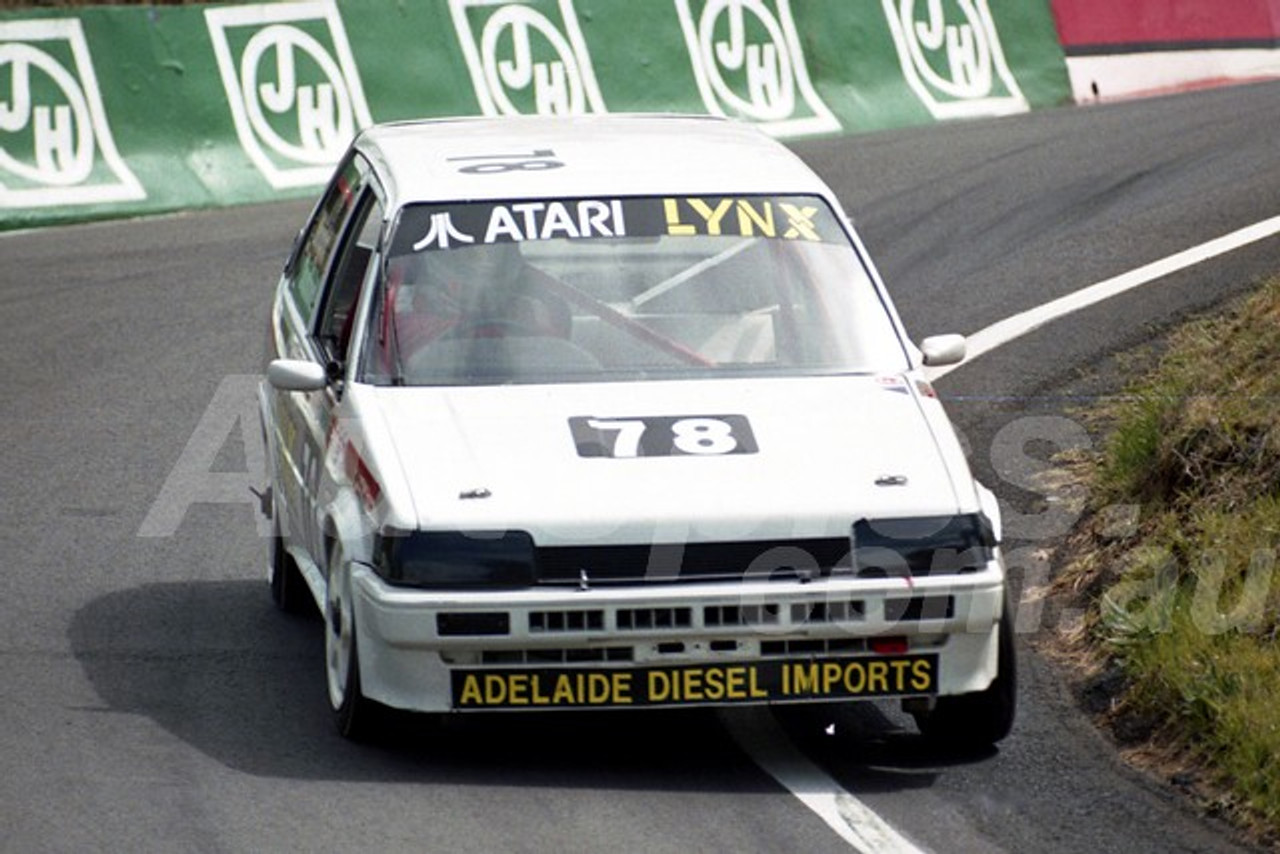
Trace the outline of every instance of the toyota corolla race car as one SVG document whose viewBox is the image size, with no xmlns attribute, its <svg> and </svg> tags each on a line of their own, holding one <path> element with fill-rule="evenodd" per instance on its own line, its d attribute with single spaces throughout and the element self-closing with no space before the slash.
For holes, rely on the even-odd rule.
<svg viewBox="0 0 1280 854">
<path fill-rule="evenodd" d="M 883 285 L 832 191 L 788 149 L 744 124 L 713 118 L 614 116 L 423 121 L 373 127 L 357 137 L 297 240 L 275 294 L 260 405 L 268 449 L 271 594 L 286 611 L 317 605 L 323 616 L 328 697 L 342 734 L 359 738 L 382 706 L 428 713 L 782 704 L 900 698 L 925 733 L 976 745 L 1004 738 L 1013 721 L 1015 665 L 996 499 L 976 482 L 923 368 L 962 360 L 964 338 L 946 335 L 911 344 Z"/>
</svg>

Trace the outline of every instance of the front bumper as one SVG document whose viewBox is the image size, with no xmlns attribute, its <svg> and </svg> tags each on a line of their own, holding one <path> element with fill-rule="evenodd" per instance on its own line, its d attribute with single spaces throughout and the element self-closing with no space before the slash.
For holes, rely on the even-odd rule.
<svg viewBox="0 0 1280 854">
<path fill-rule="evenodd" d="M 364 565 L 354 565 L 352 575 L 362 688 L 366 696 L 392 707 L 427 712 L 504 708 L 573 708 L 632 705 L 703 705 L 819 701 L 892 696 L 961 694 L 985 689 L 996 676 L 998 625 L 1004 604 L 1004 574 L 998 554 L 982 572 L 936 577 L 663 585 L 575 590 L 561 588 L 475 593 L 428 592 L 389 586 Z M 891 651 L 877 641 L 892 637 L 898 640 Z"/>
</svg>

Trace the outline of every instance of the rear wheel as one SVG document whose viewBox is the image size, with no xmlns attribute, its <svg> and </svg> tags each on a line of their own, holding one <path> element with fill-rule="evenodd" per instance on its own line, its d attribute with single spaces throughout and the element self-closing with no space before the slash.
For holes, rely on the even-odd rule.
<svg viewBox="0 0 1280 854">
<path fill-rule="evenodd" d="M 273 508 L 272 519 L 272 535 L 269 541 L 269 577 L 272 600 L 281 611 L 294 614 L 303 614 L 314 606 L 309 588 L 293 560 L 288 554 L 280 528 L 278 509 Z"/>
<path fill-rule="evenodd" d="M 979 692 L 938 698 L 934 709 L 914 713 L 918 727 L 925 737 L 940 744 L 962 750 L 987 748 L 1005 738 L 1012 729 L 1016 711 L 1016 655 L 1011 609 L 1007 597 L 998 630 L 998 667 L 996 677 L 988 688 Z"/>
</svg>

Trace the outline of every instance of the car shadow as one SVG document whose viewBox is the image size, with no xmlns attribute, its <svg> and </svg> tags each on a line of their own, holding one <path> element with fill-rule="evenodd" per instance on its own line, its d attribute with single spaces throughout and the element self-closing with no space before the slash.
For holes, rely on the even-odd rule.
<svg viewBox="0 0 1280 854">
<path fill-rule="evenodd" d="M 280 614 L 271 604 L 263 581 L 154 583 L 102 596 L 76 611 L 68 631 L 71 648 L 97 693 L 112 711 L 143 716 L 228 767 L 255 775 L 282 778 L 434 782 L 462 785 L 514 785 L 649 790 L 774 792 L 777 785 L 753 766 L 713 710 L 610 711 L 437 717 L 388 712 L 377 735 L 362 745 L 338 737 L 327 706 L 320 618 Z M 859 706 L 862 724 L 847 726 L 850 709 L 840 709 L 839 765 L 844 773 L 855 772 L 858 790 L 911 788 L 930 785 L 933 757 L 921 752 L 921 739 L 900 732 L 891 721 L 869 719 Z M 833 742 L 797 709 L 782 717 L 784 733 L 809 755 L 831 757 Z"/>
<path fill-rule="evenodd" d="M 978 766 L 999 757 L 998 747 L 960 748 L 930 740 L 920 734 L 908 715 L 898 709 L 896 701 L 832 705 L 804 705 L 774 709 L 774 714 L 790 741 L 803 753 L 821 764 L 828 773 L 855 795 L 929 788 L 946 770 L 962 766 Z"/>
</svg>

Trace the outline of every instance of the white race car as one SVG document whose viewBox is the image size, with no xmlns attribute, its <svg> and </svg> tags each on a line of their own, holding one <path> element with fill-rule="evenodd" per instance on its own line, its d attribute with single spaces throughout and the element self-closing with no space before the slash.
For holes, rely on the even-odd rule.
<svg viewBox="0 0 1280 854">
<path fill-rule="evenodd" d="M 691 116 L 428 120 L 373 127 L 357 137 L 299 237 L 275 293 L 261 406 L 270 469 L 271 593 L 286 611 L 317 605 L 323 615 L 328 695 L 342 734 L 366 735 L 382 706 L 427 713 L 778 704 L 900 698 L 925 733 L 968 744 L 991 744 L 1007 735 L 1014 717 L 1014 649 L 995 497 L 977 483 L 922 368 L 963 359 L 960 335 L 910 343 L 874 268 L 830 189 L 788 149 L 740 122 Z"/>
</svg>

